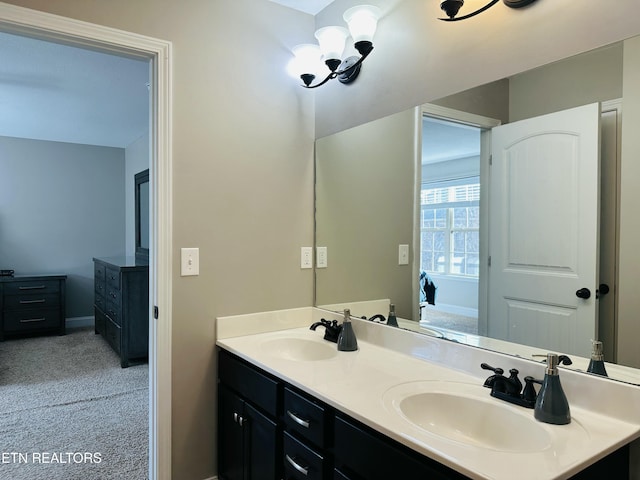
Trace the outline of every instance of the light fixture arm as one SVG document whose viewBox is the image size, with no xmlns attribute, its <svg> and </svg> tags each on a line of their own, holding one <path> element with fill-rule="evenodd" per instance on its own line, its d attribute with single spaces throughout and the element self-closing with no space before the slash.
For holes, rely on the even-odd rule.
<svg viewBox="0 0 640 480">
<path fill-rule="evenodd" d="M 492 0 L 484 6 L 473 12 L 459 17 L 454 16 L 458 13 L 460 7 L 464 4 L 464 0 L 443 0 L 439 7 L 447 14 L 449 18 L 438 18 L 443 21 L 457 21 L 467 19 L 477 15 L 487 10 L 500 1 L 498 0 Z M 520 8 L 528 5 L 537 0 L 503 0 L 503 3 L 507 6 L 513 8 Z"/>
<path fill-rule="evenodd" d="M 348 83 L 354 80 L 358 74 L 362 64 L 373 49 L 373 46 L 371 42 L 361 41 L 363 42 L 356 42 L 355 47 L 361 55 L 361 58 L 353 57 L 349 57 L 339 64 L 346 66 L 341 70 L 332 70 L 319 84 L 311 85 L 316 76 L 310 74 L 304 74 L 300 76 L 304 83 L 302 86 L 309 89 L 320 87 L 338 76 L 341 83 Z M 332 66 L 327 65 L 331 70 Z"/>
</svg>

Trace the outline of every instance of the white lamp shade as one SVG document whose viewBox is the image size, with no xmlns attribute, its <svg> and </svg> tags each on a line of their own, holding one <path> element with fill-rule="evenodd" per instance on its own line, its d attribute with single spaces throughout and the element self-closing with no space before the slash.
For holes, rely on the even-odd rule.
<svg viewBox="0 0 640 480">
<path fill-rule="evenodd" d="M 342 55 L 345 47 L 346 40 L 350 33 L 345 28 L 333 26 L 328 27 L 324 27 L 316 31 L 315 35 L 318 40 L 321 52 L 324 60 L 341 60 Z"/>
<path fill-rule="evenodd" d="M 377 26 L 377 22 L 381 15 L 381 10 L 377 7 L 370 5 L 361 5 L 350 8 L 345 12 L 343 17 L 348 26 L 354 42 L 365 41 L 372 42 Z"/>
<path fill-rule="evenodd" d="M 326 70 L 326 66 L 321 62 L 321 54 L 319 46 L 314 44 L 301 44 L 293 47 L 292 51 L 295 57 L 288 63 L 287 69 L 288 73 L 295 78 L 299 79 L 301 74 L 312 74 L 317 76 L 320 71 Z"/>
</svg>

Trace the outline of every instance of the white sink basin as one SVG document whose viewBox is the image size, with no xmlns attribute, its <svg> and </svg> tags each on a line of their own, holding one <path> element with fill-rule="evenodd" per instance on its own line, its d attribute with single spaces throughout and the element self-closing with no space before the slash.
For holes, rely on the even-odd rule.
<svg viewBox="0 0 640 480">
<path fill-rule="evenodd" d="M 266 341 L 261 346 L 262 350 L 272 356 L 287 360 L 298 361 L 314 361 L 330 359 L 337 355 L 337 345 L 323 340 L 319 341 L 294 337 L 288 337 L 286 338 L 279 338 Z"/>
<path fill-rule="evenodd" d="M 384 396 L 384 403 L 388 410 L 396 412 L 414 427 L 428 433 L 456 442 L 487 449 L 514 453 L 537 452 L 549 448 L 552 444 L 551 436 L 545 427 L 534 419 L 533 410 L 520 407 L 515 407 L 489 396 L 489 390 L 481 386 L 456 382 L 427 381 L 401 384 L 388 390 Z"/>
</svg>

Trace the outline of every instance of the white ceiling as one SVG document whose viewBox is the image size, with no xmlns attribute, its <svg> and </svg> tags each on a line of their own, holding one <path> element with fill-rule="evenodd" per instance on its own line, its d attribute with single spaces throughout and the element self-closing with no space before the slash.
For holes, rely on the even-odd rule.
<svg viewBox="0 0 640 480">
<path fill-rule="evenodd" d="M 326 7 L 326 6 L 330 4 L 335 0 L 271 0 L 272 2 L 307 13 L 313 15 L 315 15 Z"/>
<path fill-rule="evenodd" d="M 125 148 L 148 130 L 149 120 L 149 62 L 131 59 L 118 56 L 0 32 L 0 121 L 0 135 L 7 136 Z"/>
<path fill-rule="evenodd" d="M 480 128 L 463 125 L 424 116 L 422 128 L 423 133 L 422 138 L 422 165 L 469 157 L 480 155 Z"/>
</svg>

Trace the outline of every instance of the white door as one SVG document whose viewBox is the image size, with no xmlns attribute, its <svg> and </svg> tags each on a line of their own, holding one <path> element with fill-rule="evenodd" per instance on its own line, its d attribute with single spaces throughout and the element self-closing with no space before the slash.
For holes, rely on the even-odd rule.
<svg viewBox="0 0 640 480">
<path fill-rule="evenodd" d="M 592 339 L 597 339 L 597 311 L 596 292 L 598 276 L 599 184 L 599 137 L 600 108 L 598 103 L 496 127 L 492 131 L 492 165 L 491 169 L 489 246 L 490 250 L 488 322 L 488 336 L 541 348 L 541 353 L 548 351 L 589 356 Z"/>
</svg>

